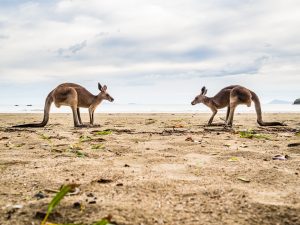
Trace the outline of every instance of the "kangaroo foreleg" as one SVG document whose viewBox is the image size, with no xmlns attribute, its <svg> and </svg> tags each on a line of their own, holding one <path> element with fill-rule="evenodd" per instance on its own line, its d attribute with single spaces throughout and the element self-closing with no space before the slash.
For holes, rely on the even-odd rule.
<svg viewBox="0 0 300 225">
<path fill-rule="evenodd" d="M 211 110 L 213 111 L 213 113 L 208 122 L 208 125 L 211 125 L 213 121 L 214 117 L 217 113 L 217 110 L 215 109 Z"/>
<path fill-rule="evenodd" d="M 94 123 L 94 113 L 95 109 L 91 108 L 89 108 L 89 110 L 90 124 L 93 125 Z"/>
<path fill-rule="evenodd" d="M 94 125 L 94 111 L 96 110 L 92 110 L 92 120 L 91 124 Z"/>
</svg>

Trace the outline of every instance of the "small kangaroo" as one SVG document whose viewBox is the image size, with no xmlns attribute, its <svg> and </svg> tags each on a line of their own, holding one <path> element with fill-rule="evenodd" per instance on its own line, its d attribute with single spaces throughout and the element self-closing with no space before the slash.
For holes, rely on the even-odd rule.
<svg viewBox="0 0 300 225">
<path fill-rule="evenodd" d="M 74 126 L 77 127 L 84 127 L 84 126 L 81 120 L 79 107 L 86 108 L 90 109 L 89 110 L 90 124 L 93 125 L 94 123 L 94 112 L 96 108 L 103 100 L 107 100 L 113 103 L 114 99 L 106 92 L 107 88 L 107 85 L 102 86 L 98 82 L 98 88 L 101 92 L 97 95 L 93 95 L 87 90 L 83 87 L 77 84 L 71 83 L 64 83 L 59 85 L 53 90 L 49 93 L 46 99 L 44 109 L 44 117 L 42 123 L 34 123 L 18 125 L 12 127 L 44 127 L 48 123 L 49 117 L 49 113 L 52 102 L 59 108 L 62 105 L 71 107 L 73 115 Z"/>
<path fill-rule="evenodd" d="M 205 86 L 202 87 L 200 95 L 196 96 L 194 100 L 190 103 L 193 105 L 200 103 L 203 103 L 211 109 L 213 113 L 208 122 L 208 125 L 211 125 L 215 115 L 217 114 L 218 110 L 222 108 L 227 107 L 226 121 L 225 124 L 227 126 L 232 126 L 233 120 L 234 112 L 237 106 L 241 104 L 245 104 L 250 108 L 252 100 L 254 102 L 257 116 L 257 121 L 260 126 L 284 126 L 284 124 L 279 122 L 264 122 L 262 119 L 262 115 L 260 102 L 258 96 L 252 91 L 244 87 L 237 85 L 232 85 L 222 89 L 213 97 L 206 97 L 207 90 Z"/>
</svg>

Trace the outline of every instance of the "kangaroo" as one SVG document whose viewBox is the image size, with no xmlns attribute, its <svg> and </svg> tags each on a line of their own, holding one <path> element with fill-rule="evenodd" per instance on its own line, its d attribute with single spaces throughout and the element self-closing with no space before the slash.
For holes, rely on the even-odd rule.
<svg viewBox="0 0 300 225">
<path fill-rule="evenodd" d="M 211 125 L 215 115 L 217 114 L 218 110 L 222 108 L 227 107 L 227 111 L 225 123 L 226 126 L 232 126 L 233 120 L 234 112 L 237 106 L 241 104 L 245 104 L 250 108 L 252 100 L 254 102 L 257 116 L 257 123 L 261 126 L 284 126 L 284 124 L 279 122 L 264 122 L 262 119 L 262 115 L 260 102 L 258 96 L 252 91 L 244 87 L 237 85 L 232 85 L 222 89 L 213 97 L 206 97 L 207 90 L 205 86 L 202 87 L 200 95 L 196 96 L 194 100 L 190 104 L 195 105 L 199 103 L 203 103 L 211 109 L 213 113 L 208 122 L 208 125 Z"/>
<path fill-rule="evenodd" d="M 81 120 L 79 107 L 88 108 L 89 112 L 90 124 L 93 125 L 94 123 L 94 112 L 96 108 L 103 100 L 107 100 L 113 103 L 114 99 L 106 92 L 107 88 L 106 84 L 103 86 L 98 82 L 98 88 L 101 92 L 97 95 L 93 95 L 87 90 L 83 87 L 77 84 L 71 83 L 64 83 L 59 85 L 53 90 L 49 93 L 45 101 L 43 122 L 39 123 L 34 123 L 18 125 L 12 127 L 44 127 L 48 123 L 49 117 L 49 113 L 52 102 L 59 108 L 62 105 L 71 107 L 73 115 L 74 127 L 82 127 L 84 126 Z"/>
</svg>

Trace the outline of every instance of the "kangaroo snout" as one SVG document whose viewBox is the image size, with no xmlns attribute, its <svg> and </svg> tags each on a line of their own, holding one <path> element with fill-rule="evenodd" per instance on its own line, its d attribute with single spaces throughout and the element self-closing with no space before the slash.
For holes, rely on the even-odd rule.
<svg viewBox="0 0 300 225">
<path fill-rule="evenodd" d="M 114 100 L 114 98 L 111 98 L 110 101 L 113 102 Z"/>
</svg>

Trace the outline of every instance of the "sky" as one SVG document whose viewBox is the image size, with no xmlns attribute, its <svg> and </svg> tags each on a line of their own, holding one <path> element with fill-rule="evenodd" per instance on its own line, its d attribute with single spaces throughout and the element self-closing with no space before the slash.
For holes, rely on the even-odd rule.
<svg viewBox="0 0 300 225">
<path fill-rule="evenodd" d="M 300 96 L 300 12 L 300 0 L 210 0 L 206 1 L 192 0 L 108 0 L 42 0 L 38 1 L 0 0 L 0 104 L 43 104 L 48 93 L 60 83 L 69 82 L 81 84 L 94 94 L 98 94 L 97 83 L 106 84 L 110 95 L 120 104 L 132 103 L 145 104 L 189 104 L 200 91 L 202 86 L 207 86 L 208 96 L 212 96 L 225 86 L 233 84 L 240 84 L 256 92 L 264 103 L 277 99 L 292 101 Z"/>
</svg>

